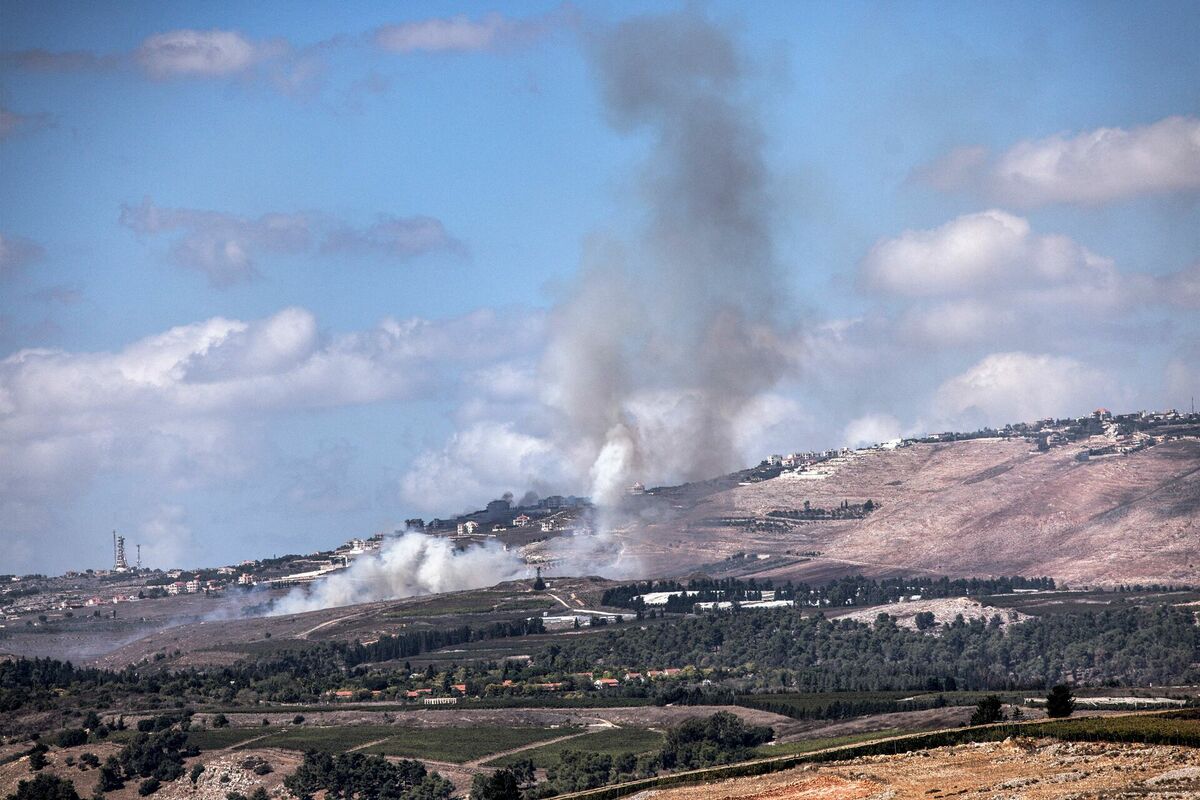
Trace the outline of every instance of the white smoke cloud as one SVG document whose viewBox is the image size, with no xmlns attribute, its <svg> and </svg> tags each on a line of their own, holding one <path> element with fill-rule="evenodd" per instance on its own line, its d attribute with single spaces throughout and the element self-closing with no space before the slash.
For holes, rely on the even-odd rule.
<svg viewBox="0 0 1200 800">
<path fill-rule="evenodd" d="M 504 550 L 499 544 L 491 543 L 459 550 L 448 539 L 415 533 L 409 533 L 386 543 L 378 554 L 369 554 L 356 559 L 348 569 L 325 578 L 307 587 L 298 587 L 274 605 L 270 613 L 274 615 L 292 614 L 335 607 L 428 594 L 480 588 L 526 576 L 530 570 L 515 554 Z"/>
</svg>

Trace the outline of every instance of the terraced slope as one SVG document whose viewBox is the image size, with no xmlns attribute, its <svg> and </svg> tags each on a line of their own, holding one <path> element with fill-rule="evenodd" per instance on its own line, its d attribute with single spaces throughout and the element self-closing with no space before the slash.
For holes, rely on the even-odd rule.
<svg viewBox="0 0 1200 800">
<path fill-rule="evenodd" d="M 851 458 L 823 481 L 784 477 L 716 492 L 677 512 L 673 519 L 624 532 L 629 549 L 643 560 L 645 572 L 682 571 L 716 564 L 738 552 L 756 555 L 725 566 L 738 573 L 817 579 L 852 572 L 872 574 L 1048 575 L 1073 584 L 1200 583 L 1200 439 L 1172 441 L 1131 455 L 1076 461 L 1079 445 L 1037 454 L 1020 441 L 986 440 L 917 445 L 892 451 L 871 451 Z M 770 511 L 802 509 L 805 501 L 820 509 L 869 500 L 880 506 L 863 520 L 791 523 L 789 529 L 746 526 L 747 519 L 768 522 Z M 742 525 L 718 524 L 721 520 L 742 520 Z"/>
</svg>

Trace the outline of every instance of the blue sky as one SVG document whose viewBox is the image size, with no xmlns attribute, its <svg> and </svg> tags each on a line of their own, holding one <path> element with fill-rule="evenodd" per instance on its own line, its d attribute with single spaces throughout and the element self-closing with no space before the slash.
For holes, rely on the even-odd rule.
<svg viewBox="0 0 1200 800">
<path fill-rule="evenodd" d="M 765 215 L 786 300 L 776 311 L 787 365 L 727 420 L 740 458 L 1087 409 L 1184 406 L 1200 385 L 1200 9 L 1193 3 L 929 3 L 483 4 L 269 3 L 28 3 L 0 2 L 0 537 L 8 554 L 0 573 L 104 565 L 108 530 L 119 528 L 159 567 L 313 550 L 417 516 L 452 513 L 508 491 L 589 492 L 597 453 L 574 437 L 546 366 L 582 268 L 601 242 L 637 242 L 648 215 L 642 184 L 656 157 L 654 129 L 618 130 L 600 89 L 597 44 L 640 15 L 699 18 L 737 48 L 736 104 L 762 133 Z M 638 464 L 647 484 L 689 477 L 671 458 L 647 450 Z M 645 385 L 621 399 L 620 413 L 651 430 Z"/>
</svg>

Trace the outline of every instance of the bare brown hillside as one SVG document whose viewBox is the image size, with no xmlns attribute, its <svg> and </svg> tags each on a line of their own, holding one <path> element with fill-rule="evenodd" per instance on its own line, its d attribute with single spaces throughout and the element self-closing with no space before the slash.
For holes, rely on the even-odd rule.
<svg viewBox="0 0 1200 800">
<path fill-rule="evenodd" d="M 1200 439 L 1180 439 L 1124 456 L 1076 461 L 1082 446 L 1064 447 L 1043 453 L 1031 452 L 1027 442 L 995 439 L 919 445 L 898 449 L 861 452 L 834 467 L 834 474 L 819 481 L 782 477 L 716 492 L 676 511 L 675 519 L 624 532 L 630 552 L 642 557 L 647 574 L 728 567 L 730 572 L 816 579 L 855 571 L 869 574 L 1048 575 L 1074 585 L 1200 581 Z M 872 499 L 879 507 L 862 520 L 778 523 L 768 512 L 802 509 L 806 500 L 814 507 L 828 508 Z M 753 555 L 721 564 L 736 553 Z"/>
</svg>

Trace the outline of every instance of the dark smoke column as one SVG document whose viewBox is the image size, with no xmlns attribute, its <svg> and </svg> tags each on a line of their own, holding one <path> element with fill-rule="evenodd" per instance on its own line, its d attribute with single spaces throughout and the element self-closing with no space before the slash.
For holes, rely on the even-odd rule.
<svg viewBox="0 0 1200 800">
<path fill-rule="evenodd" d="M 637 199 L 644 209 L 644 227 L 639 239 L 627 248 L 611 244 L 591 247 L 574 293 L 554 311 L 551 343 L 544 366 L 550 404 L 562 412 L 574 450 L 591 466 L 592 495 L 602 505 L 616 503 L 633 476 L 689 478 L 709 477 L 738 465 L 733 426 L 755 398 L 775 385 L 786 368 L 780 349 L 782 288 L 771 240 L 762 137 L 755 108 L 743 96 L 744 67 L 730 38 L 700 14 L 689 13 L 631 19 L 593 39 L 590 44 L 608 119 L 618 133 L 651 135 L 652 151 L 639 174 Z"/>
</svg>

